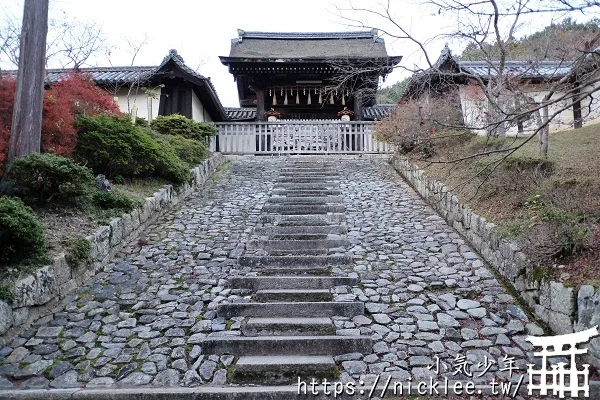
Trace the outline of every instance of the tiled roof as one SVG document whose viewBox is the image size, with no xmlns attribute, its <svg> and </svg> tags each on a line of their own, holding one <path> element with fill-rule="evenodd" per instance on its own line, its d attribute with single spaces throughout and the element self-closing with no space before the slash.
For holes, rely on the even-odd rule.
<svg viewBox="0 0 600 400">
<path fill-rule="evenodd" d="M 214 108 L 219 115 L 219 119 L 226 119 L 227 117 L 225 110 L 218 96 L 216 89 L 211 80 L 192 69 L 187 66 L 182 58 L 175 49 L 171 49 L 168 55 L 163 60 L 161 64 L 156 68 L 155 73 L 159 72 L 166 66 L 168 62 L 172 61 L 186 73 L 196 78 L 204 83 L 204 87 L 201 87 L 201 90 L 205 88 L 208 96 L 213 104 Z"/>
<path fill-rule="evenodd" d="M 97 85 L 104 86 L 118 86 L 137 83 L 142 84 L 150 80 L 155 76 L 159 76 L 167 64 L 172 61 L 193 81 L 199 86 L 199 91 L 203 93 L 212 104 L 211 108 L 217 115 L 211 115 L 214 119 L 223 120 L 227 118 L 225 111 L 221 103 L 215 88 L 211 80 L 192 69 L 186 65 L 183 59 L 173 48 L 158 66 L 103 67 L 81 68 L 78 71 L 90 74 L 93 80 Z M 47 75 L 46 83 L 51 84 L 65 78 L 73 70 L 67 69 L 49 69 L 45 71 Z M 16 74 L 16 71 L 8 71 L 6 72 Z"/>
<path fill-rule="evenodd" d="M 229 120 L 234 121 L 240 121 L 255 120 L 256 116 L 256 108 L 240 108 L 226 107 L 225 110 Z"/>
<path fill-rule="evenodd" d="M 389 114 L 395 106 L 394 104 L 381 104 L 363 108 L 363 116 L 365 120 L 380 120 Z M 256 108 L 242 108 L 226 107 L 225 110 L 230 121 L 253 121 L 256 117 Z"/>
<path fill-rule="evenodd" d="M 518 76 L 524 79 L 531 78 L 560 78 L 566 75 L 570 72 L 573 62 L 561 61 L 528 61 L 511 60 L 505 61 L 503 74 L 512 77 Z M 460 73 L 461 70 L 468 74 L 482 78 L 496 77 L 499 66 L 499 61 L 459 61 L 454 58 L 450 49 L 446 43 L 437 61 L 434 63 L 433 68 L 424 72 L 438 72 L 456 73 Z"/>
<path fill-rule="evenodd" d="M 537 62 L 523 61 L 506 61 L 505 64 L 503 74 L 507 76 L 518 77 L 525 79 L 534 78 L 553 79 L 562 78 L 570 72 L 572 66 L 572 62 L 558 61 L 541 61 Z M 459 61 L 458 64 L 462 70 L 470 74 L 483 78 L 496 77 L 499 65 L 498 61 L 489 62 L 485 61 Z"/>
<path fill-rule="evenodd" d="M 453 56 L 447 44 L 442 51 L 438 59 L 431 68 L 413 74 L 406 88 L 403 99 L 418 97 L 425 91 L 433 89 L 437 90 L 448 85 L 449 81 L 456 83 L 464 83 L 469 78 L 479 78 L 485 81 L 497 76 L 500 61 L 458 61 Z M 561 79 L 570 73 L 575 63 L 568 61 L 515 61 L 511 60 L 504 63 L 503 76 L 510 78 L 544 80 L 549 81 Z"/>
<path fill-rule="evenodd" d="M 367 120 L 380 120 L 387 116 L 394 109 L 396 105 L 394 104 L 379 104 L 369 107 L 364 107 L 362 111 L 363 111 L 363 118 Z"/>
<path fill-rule="evenodd" d="M 157 67 L 155 66 L 142 66 L 138 67 L 107 67 L 81 68 L 79 71 L 90 74 L 95 83 L 99 85 L 124 84 L 144 81 L 150 77 Z M 65 78 L 71 71 L 67 69 L 48 69 L 46 71 L 47 75 L 46 82 L 51 84 L 59 81 Z"/>
<path fill-rule="evenodd" d="M 199 79 L 208 81 L 210 84 L 210 78 L 207 78 L 187 66 L 182 58 L 175 49 L 171 49 L 168 55 L 164 57 L 164 58 L 160 65 L 156 67 L 156 71 L 161 70 L 169 61 L 173 61 L 182 69 L 187 73 Z"/>
<path fill-rule="evenodd" d="M 238 30 L 239 37 L 232 39 L 230 58 L 256 59 L 320 59 L 343 58 L 388 58 L 383 38 L 378 38 L 376 30 L 356 32 L 319 32 L 313 33 L 291 32 L 247 32 Z"/>
</svg>

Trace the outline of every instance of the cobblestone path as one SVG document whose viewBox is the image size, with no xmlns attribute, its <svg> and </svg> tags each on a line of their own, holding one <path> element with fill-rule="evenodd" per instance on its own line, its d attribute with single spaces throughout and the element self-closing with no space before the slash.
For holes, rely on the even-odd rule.
<svg viewBox="0 0 600 400">
<path fill-rule="evenodd" d="M 147 231 L 143 241 L 132 243 L 86 286 L 64 300 L 54 313 L 42 318 L 7 347 L 0 349 L 0 389 L 198 386 L 227 384 L 237 360 L 233 355 L 202 354 L 202 342 L 209 336 L 240 336 L 246 317 L 218 317 L 218 305 L 253 301 L 247 290 L 227 287 L 227 278 L 234 276 L 256 276 L 260 271 L 251 265 L 240 266 L 237 261 L 250 241 L 258 239 L 255 229 L 261 224 L 261 212 L 274 188 L 276 177 L 294 158 L 253 158 L 235 161 L 217 173 L 209 185 L 163 217 Z M 531 346 L 525 340 L 526 334 L 542 334 L 483 264 L 478 255 L 382 161 L 332 159 L 339 174 L 339 195 L 345 208 L 346 250 L 354 262 L 332 265 L 332 276 L 356 278 L 351 284 L 331 288 L 333 302 L 365 302 L 365 315 L 333 317 L 336 336 L 370 336 L 373 344 L 371 352 L 341 354 L 334 357 L 341 381 L 371 381 L 380 375 L 380 379 L 408 380 L 441 379 L 488 382 L 493 378 L 514 382 L 527 375 L 526 364 L 531 361 Z M 429 366 L 440 367 L 437 374 Z"/>
</svg>

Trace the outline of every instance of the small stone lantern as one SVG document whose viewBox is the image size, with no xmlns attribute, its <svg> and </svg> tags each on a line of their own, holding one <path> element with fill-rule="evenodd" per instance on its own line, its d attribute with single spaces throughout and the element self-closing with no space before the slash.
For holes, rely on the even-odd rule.
<svg viewBox="0 0 600 400">
<path fill-rule="evenodd" d="M 344 107 L 344 109 L 337 114 L 339 118 L 343 121 L 350 121 L 351 118 L 354 114 L 354 112 L 350 110 L 346 107 Z"/>
<path fill-rule="evenodd" d="M 270 110 L 265 113 L 268 122 L 275 122 L 280 117 L 281 113 L 277 111 L 274 110 L 274 108 L 271 108 Z"/>
</svg>

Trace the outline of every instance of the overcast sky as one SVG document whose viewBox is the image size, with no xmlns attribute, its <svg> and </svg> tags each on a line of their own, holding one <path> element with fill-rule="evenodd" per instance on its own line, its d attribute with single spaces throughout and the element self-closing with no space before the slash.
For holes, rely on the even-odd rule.
<svg viewBox="0 0 600 400">
<path fill-rule="evenodd" d="M 233 78 L 217 57 L 229 55 L 231 39 L 237 36 L 237 29 L 269 31 L 335 31 L 358 30 L 337 14 L 336 7 L 347 8 L 349 4 L 348 0 L 303 0 L 299 1 L 279 0 L 218 0 L 214 1 L 198 0 L 105 0 L 98 1 L 64 0 L 50 0 L 50 17 L 59 18 L 63 9 L 69 18 L 84 21 L 93 21 L 100 25 L 110 44 L 115 47 L 109 58 L 102 56 L 92 63 L 102 66 L 113 65 L 130 65 L 132 55 L 126 44 L 125 38 L 135 43 L 140 43 L 147 37 L 147 43 L 142 48 L 135 61 L 135 65 L 158 65 L 171 49 L 176 49 L 190 67 L 211 78 L 224 105 L 238 107 L 237 93 Z M 414 35 L 423 39 L 432 38 L 445 28 L 443 16 L 435 16 L 409 0 L 391 0 L 393 17 L 409 28 Z M 409 42 L 386 38 L 388 54 L 405 56 L 401 65 L 410 66 L 423 63 L 423 58 Z M 0 0 L 1 12 L 22 19 L 22 0 Z M 435 60 L 444 44 L 444 39 L 431 41 L 428 46 L 431 55 Z M 379 0 L 354 0 L 354 6 L 376 8 Z M 386 85 L 401 79 L 408 74 L 399 70 L 389 75 Z M 367 23 L 383 25 L 362 13 L 359 18 Z M 450 43 L 457 52 L 461 43 Z M 525 28 L 525 33 L 534 28 Z"/>
</svg>

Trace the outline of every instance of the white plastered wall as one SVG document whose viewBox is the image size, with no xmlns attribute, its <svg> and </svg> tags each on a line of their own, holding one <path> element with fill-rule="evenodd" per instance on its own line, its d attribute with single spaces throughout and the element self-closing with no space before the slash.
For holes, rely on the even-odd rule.
<svg viewBox="0 0 600 400">
<path fill-rule="evenodd" d="M 154 120 L 158 115 L 161 88 L 157 88 L 149 89 L 140 87 L 138 88 L 132 88 L 130 92 L 128 86 L 118 89 L 115 98 L 122 113 L 130 113 L 136 105 L 137 109 L 137 117 L 143 118 L 148 120 L 149 110 Z M 151 98 L 151 106 L 149 106 L 149 98 Z"/>
<path fill-rule="evenodd" d="M 198 122 L 213 122 L 209 114 L 195 92 L 192 92 L 192 119 Z"/>
<path fill-rule="evenodd" d="M 467 126 L 474 127 L 481 127 L 485 125 L 487 113 L 488 103 L 481 89 L 472 85 L 463 85 L 459 87 L 459 94 L 464 118 Z M 560 100 L 551 104 L 548 111 L 549 115 L 552 119 L 550 126 L 550 131 L 555 131 L 569 129 L 573 129 L 573 108 L 571 105 L 572 100 L 565 98 L 565 100 Z M 593 94 L 582 99 L 582 116 L 584 125 L 600 122 L 600 91 L 598 95 Z M 539 104 L 548 93 L 548 85 L 527 85 L 521 89 L 530 97 Z M 524 133 L 533 133 L 536 129 L 538 120 L 534 114 L 532 117 L 523 123 Z M 507 135 L 515 135 L 518 131 L 518 127 L 515 125 L 508 127 Z M 566 93 L 558 91 L 553 94 L 552 99 L 561 99 Z M 485 134 L 485 130 L 481 129 L 474 129 L 476 132 Z"/>
</svg>

